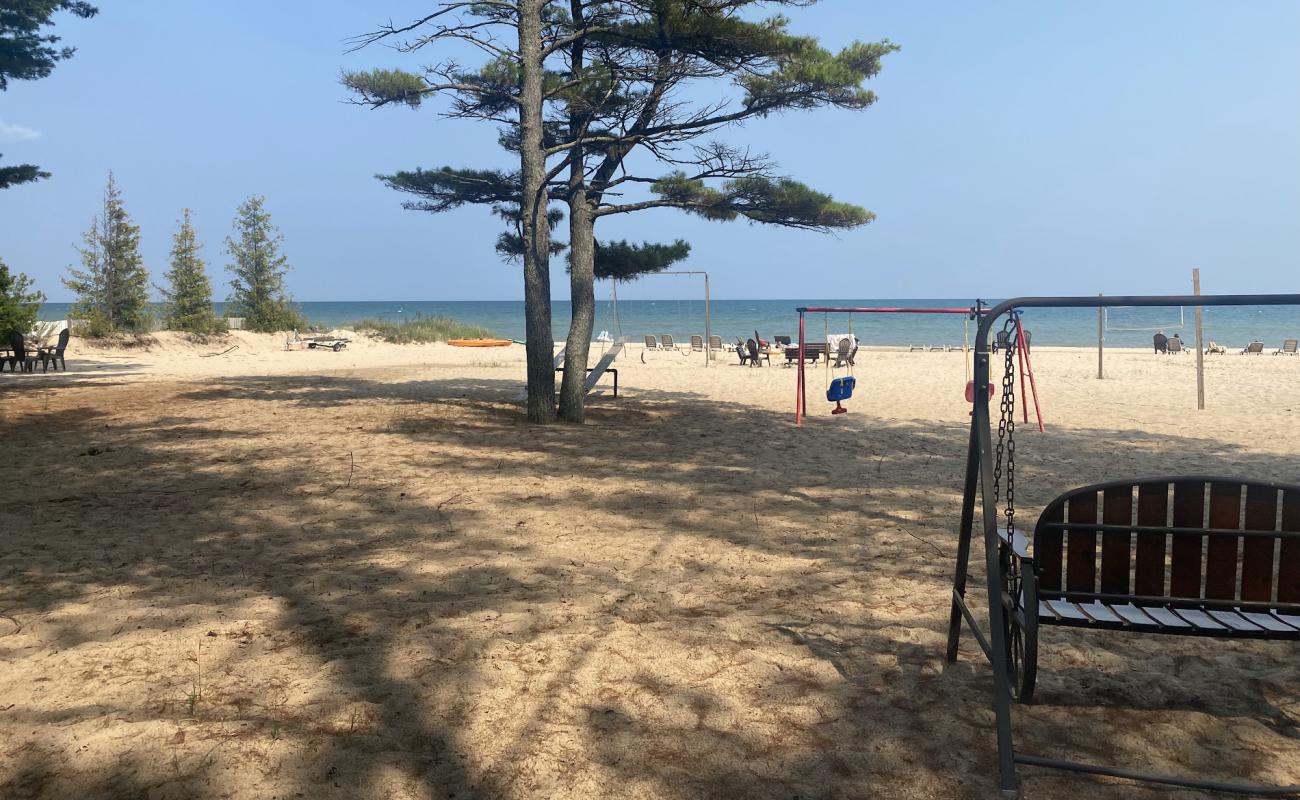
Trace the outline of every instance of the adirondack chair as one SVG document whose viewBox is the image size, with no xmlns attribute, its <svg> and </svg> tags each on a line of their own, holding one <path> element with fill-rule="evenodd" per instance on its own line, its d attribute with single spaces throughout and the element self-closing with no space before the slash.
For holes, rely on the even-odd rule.
<svg viewBox="0 0 1300 800">
<path fill-rule="evenodd" d="M 836 356 L 836 360 L 832 367 L 839 368 L 849 365 L 854 365 L 854 357 L 858 348 L 852 344 L 848 338 L 839 340 Z"/>
<path fill-rule="evenodd" d="M 48 372 L 49 365 L 53 364 L 56 370 L 66 371 L 66 362 L 64 356 L 70 337 L 70 331 L 67 327 L 58 334 L 57 343 L 53 348 L 42 348 L 39 352 L 39 356 L 42 363 L 43 372 Z"/>
<path fill-rule="evenodd" d="M 740 360 L 740 365 L 743 366 L 750 364 L 750 354 L 745 343 L 737 339 L 735 346 L 735 350 Z"/>
<path fill-rule="evenodd" d="M 9 335 L 8 340 L 10 354 L 0 360 L 0 370 L 4 363 L 8 363 L 12 371 L 34 372 L 35 364 L 38 359 L 38 353 L 27 348 L 24 336 L 20 333 L 14 332 Z"/>
</svg>

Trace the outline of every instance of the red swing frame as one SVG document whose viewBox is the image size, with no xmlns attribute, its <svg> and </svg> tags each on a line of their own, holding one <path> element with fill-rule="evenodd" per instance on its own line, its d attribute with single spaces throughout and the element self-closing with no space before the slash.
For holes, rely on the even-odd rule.
<svg viewBox="0 0 1300 800">
<path fill-rule="evenodd" d="M 873 313 L 906 314 L 962 314 L 973 318 L 989 313 L 987 309 L 978 304 L 969 308 L 858 307 L 798 307 L 799 319 L 799 351 L 796 393 L 796 425 L 801 427 L 803 418 L 807 415 L 807 400 L 805 358 L 805 325 L 807 313 L 856 313 L 869 314 Z M 1025 394 L 1026 374 L 1033 396 L 1039 431 L 1045 430 L 1029 353 L 1025 348 L 1018 347 L 1021 379 L 1022 408 L 1025 422 L 1028 423 L 1028 409 Z M 1015 321 L 1017 332 L 1017 341 L 1024 341 L 1023 327 L 1017 314 Z"/>
</svg>

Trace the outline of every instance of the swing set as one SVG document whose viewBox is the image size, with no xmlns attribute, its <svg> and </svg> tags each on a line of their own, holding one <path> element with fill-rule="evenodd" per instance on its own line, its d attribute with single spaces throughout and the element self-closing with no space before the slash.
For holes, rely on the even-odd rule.
<svg viewBox="0 0 1300 800">
<path fill-rule="evenodd" d="M 809 313 L 823 314 L 827 382 L 826 399 L 836 404 L 831 415 L 848 413 L 842 402 L 851 398 L 856 385 L 852 359 L 847 360 L 847 376 L 830 378 L 832 356 L 829 314 L 848 314 L 848 335 L 850 342 L 856 343 L 853 333 L 853 314 L 935 314 L 964 315 L 966 319 L 964 351 L 970 352 L 969 324 L 990 313 L 983 301 L 977 300 L 971 308 L 852 307 L 797 307 L 799 316 L 798 372 L 796 390 L 796 425 L 802 425 L 803 418 L 808 416 L 807 397 L 806 356 L 809 351 L 806 335 L 806 318 Z M 1045 430 L 1028 348 L 1015 347 L 1019 357 L 1023 420 L 1028 424 L 1028 404 L 1025 390 L 1026 384 L 1032 393 L 1039 431 Z M 1007 335 L 1001 340 L 1027 341 L 1018 312 L 1014 311 L 1008 315 Z M 971 377 L 971 366 L 968 358 L 966 364 L 966 401 L 974 403 L 975 385 Z M 992 384 L 986 382 L 986 390 L 990 398 L 994 390 Z"/>
<path fill-rule="evenodd" d="M 1057 626 L 1153 635 L 1300 641 L 1300 486 L 1248 478 L 1196 475 L 1128 477 L 1068 490 L 1047 504 L 1031 530 L 1018 520 L 1016 505 L 1015 386 L 1017 353 L 1022 352 L 1018 309 L 1202 306 L 1300 306 L 1300 294 L 1264 295 L 1088 297 L 1023 297 L 1005 301 L 982 313 L 975 339 L 974 382 L 987 383 L 995 376 L 990 344 L 995 321 L 1006 315 L 1001 342 L 1001 397 L 994 414 L 992 396 L 974 392 L 948 634 L 946 661 L 957 661 L 960 633 L 968 629 L 991 666 L 999 787 L 1006 798 L 1018 796 L 1017 767 L 1045 768 L 1167 786 L 1273 797 L 1300 795 L 1300 786 L 1276 786 L 1211 780 L 1018 752 L 1013 738 L 1012 703 L 1032 700 L 1038 671 L 1038 639 L 1044 627 Z M 982 539 L 987 621 L 982 621 L 967 600 L 967 582 Z"/>
</svg>

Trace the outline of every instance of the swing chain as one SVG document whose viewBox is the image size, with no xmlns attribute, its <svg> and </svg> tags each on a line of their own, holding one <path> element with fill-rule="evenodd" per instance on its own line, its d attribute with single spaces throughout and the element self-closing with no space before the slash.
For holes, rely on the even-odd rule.
<svg viewBox="0 0 1300 800">
<path fill-rule="evenodd" d="M 1005 511 L 1007 534 L 1010 538 L 1014 533 L 1015 500 L 1014 496 L 1015 472 L 1015 354 L 1020 342 L 1014 335 L 1017 330 L 1016 317 L 1013 311 L 1004 325 L 1005 359 L 997 443 L 994 471 L 994 483 L 995 505 L 1001 498 L 1002 480 L 1005 466 Z"/>
</svg>

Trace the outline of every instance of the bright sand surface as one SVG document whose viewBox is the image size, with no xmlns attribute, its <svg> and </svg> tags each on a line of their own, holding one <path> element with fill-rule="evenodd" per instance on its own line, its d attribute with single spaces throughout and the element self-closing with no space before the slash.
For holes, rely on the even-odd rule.
<svg viewBox="0 0 1300 800">
<path fill-rule="evenodd" d="M 996 796 L 989 669 L 968 632 L 956 665 L 943 659 L 968 419 L 961 353 L 861 352 L 850 414 L 829 417 L 823 370 L 810 371 L 812 417 L 802 430 L 792 426 L 794 369 L 739 367 L 730 353 L 706 370 L 701 357 L 630 350 L 618 361 L 621 397 L 593 396 L 587 426 L 529 426 L 514 399 L 522 385 L 522 348 L 463 349 L 356 341 L 344 352 L 284 351 L 282 338 L 240 333 L 198 345 L 162 334 L 150 348 L 93 350 L 73 340 L 67 374 L 0 375 L 0 532 L 0 798 L 979 798 Z M 1044 631 L 1037 702 L 1014 711 L 1021 749 L 1206 777 L 1300 783 L 1300 645 L 1050 630 Z M 1095 351 L 1040 349 L 1033 359 L 1048 432 L 1018 427 L 1017 499 L 1025 526 L 1056 493 L 1093 481 L 1172 473 L 1215 473 L 1300 482 L 1300 357 L 1207 357 L 1208 411 L 1195 411 L 1194 357 L 1107 352 L 1107 380 L 1095 380 Z M 1023 768 L 1024 788 L 1033 798 L 1160 798 L 1168 792 Z"/>
</svg>

